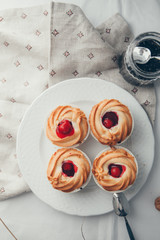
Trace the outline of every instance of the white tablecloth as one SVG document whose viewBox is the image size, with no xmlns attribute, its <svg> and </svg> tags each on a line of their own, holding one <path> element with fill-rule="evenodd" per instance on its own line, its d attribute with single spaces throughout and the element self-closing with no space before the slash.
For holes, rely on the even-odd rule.
<svg viewBox="0 0 160 240">
<path fill-rule="evenodd" d="M 91 240 L 101 240 L 106 239 L 108 228 L 113 233 L 112 238 L 114 240 L 119 239 L 127 240 L 128 236 L 123 226 L 117 237 L 114 233 L 112 221 L 110 226 L 106 226 L 108 214 L 92 217 L 81 217 L 68 215 L 57 211 L 39 200 L 34 194 L 30 192 L 2 202 L 0 202 L 0 216 L 18 239 L 27 240 L 31 239 L 46 240 L 54 239 L 58 240 L 65 239 L 74 239 L 78 240 L 82 239 Z M 151 239 L 156 240 L 160 239 L 160 230 L 159 226 L 160 220 L 160 212 L 157 211 L 154 206 L 154 201 L 156 197 L 160 195 L 160 176 L 159 172 L 160 168 L 160 162 L 159 158 L 160 154 L 160 134 L 160 111 L 159 107 L 160 103 L 160 81 L 155 84 L 157 96 L 157 111 L 154 129 L 155 135 L 155 158 L 151 173 L 150 174 L 146 183 L 139 193 L 131 200 L 130 204 L 131 210 L 128 219 L 132 227 L 136 239 L 146 240 Z M 159 23 L 160 21 L 160 1 L 152 0 L 143 1 L 139 0 L 130 1 L 126 0 L 91 0 L 86 1 L 84 0 L 62 0 L 66 3 L 73 3 L 80 6 L 88 18 L 95 27 L 114 14 L 118 12 L 127 20 L 135 36 L 146 31 L 160 31 Z M 49 2 L 45 0 L 0 0 L 0 9 L 26 7 Z M 0 239 L 5 240 L 15 239 L 12 236 L 0 222 Z M 113 215 L 113 220 L 120 226 L 124 224 L 123 218 L 117 219 L 113 213 L 109 213 Z"/>
</svg>

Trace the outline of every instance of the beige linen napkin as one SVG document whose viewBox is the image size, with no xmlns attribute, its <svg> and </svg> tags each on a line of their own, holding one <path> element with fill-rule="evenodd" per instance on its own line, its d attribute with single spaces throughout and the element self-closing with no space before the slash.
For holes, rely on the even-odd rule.
<svg viewBox="0 0 160 240">
<path fill-rule="evenodd" d="M 94 28 L 88 20 L 80 8 L 72 4 L 54 3 L 28 8 L 0 11 L 0 47 L 1 51 L 0 60 L 0 200 L 8 198 L 29 190 L 29 188 L 23 179 L 18 167 L 16 152 L 16 137 L 18 128 L 25 111 L 35 98 L 48 87 L 56 83 L 70 78 L 89 77 L 104 79 L 115 83 L 125 89 L 136 98 L 145 109 L 153 124 L 155 116 L 155 92 L 153 86 L 147 87 L 140 87 L 134 86 L 126 82 L 119 73 L 118 64 L 118 57 L 127 47 L 133 37 L 128 25 L 122 17 L 118 14 L 110 18 L 98 28 Z"/>
</svg>

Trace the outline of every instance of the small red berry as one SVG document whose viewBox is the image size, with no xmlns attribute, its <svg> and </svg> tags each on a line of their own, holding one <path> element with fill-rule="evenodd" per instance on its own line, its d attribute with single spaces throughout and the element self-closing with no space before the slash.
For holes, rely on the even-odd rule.
<svg viewBox="0 0 160 240">
<path fill-rule="evenodd" d="M 71 122 L 68 120 L 61 120 L 63 121 L 59 122 L 58 127 L 57 125 L 56 132 L 58 137 L 62 138 L 73 135 L 74 133 L 74 129 Z"/>
<path fill-rule="evenodd" d="M 109 129 L 112 127 L 116 126 L 118 123 L 118 116 L 116 112 L 109 111 L 111 112 L 106 112 L 102 117 L 102 123 L 104 126 L 105 127 Z"/>
<path fill-rule="evenodd" d="M 58 127 L 60 132 L 64 134 L 65 134 L 69 132 L 70 132 L 70 131 L 72 128 L 72 126 L 69 120 L 63 120 L 59 125 Z"/>
<path fill-rule="evenodd" d="M 72 161 L 68 160 L 62 163 L 62 174 L 65 176 L 69 177 L 73 177 L 76 172 L 77 172 L 78 168 Z"/>
<path fill-rule="evenodd" d="M 112 167 L 111 170 L 111 176 L 115 177 L 116 178 L 120 177 L 121 173 L 121 169 L 119 167 L 115 166 L 116 167 Z"/>
<path fill-rule="evenodd" d="M 66 171 L 70 171 L 72 168 L 72 164 L 70 163 L 64 163 L 63 165 L 63 169 Z"/>
<path fill-rule="evenodd" d="M 106 128 L 110 129 L 113 125 L 112 119 L 111 121 L 109 118 L 105 118 L 107 119 L 104 119 L 103 124 Z"/>
</svg>

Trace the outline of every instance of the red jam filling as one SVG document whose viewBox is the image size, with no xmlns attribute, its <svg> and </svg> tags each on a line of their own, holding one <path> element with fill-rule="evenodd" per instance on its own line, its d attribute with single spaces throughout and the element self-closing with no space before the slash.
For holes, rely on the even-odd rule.
<svg viewBox="0 0 160 240">
<path fill-rule="evenodd" d="M 125 171 L 126 169 L 127 168 L 123 165 L 114 164 L 110 164 L 108 167 L 109 171 L 109 173 L 112 177 L 117 178 L 121 177 Z"/>
<path fill-rule="evenodd" d="M 102 124 L 108 129 L 109 129 L 117 125 L 118 123 L 118 115 L 114 112 L 110 111 L 112 112 L 107 112 L 103 115 L 102 120 Z"/>
<path fill-rule="evenodd" d="M 63 162 L 62 165 L 62 172 L 63 176 L 68 177 L 73 177 L 76 172 L 77 172 L 78 168 L 71 160 L 67 160 Z"/>
<path fill-rule="evenodd" d="M 74 134 L 74 129 L 72 123 L 68 120 L 63 120 L 60 122 L 59 123 L 56 129 L 56 133 L 59 138 L 64 138 L 68 136 L 70 136 Z"/>
</svg>

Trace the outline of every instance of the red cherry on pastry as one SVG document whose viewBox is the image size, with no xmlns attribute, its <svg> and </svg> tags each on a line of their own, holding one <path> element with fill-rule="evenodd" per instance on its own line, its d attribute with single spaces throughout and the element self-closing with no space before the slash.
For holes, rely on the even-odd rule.
<svg viewBox="0 0 160 240">
<path fill-rule="evenodd" d="M 64 176 L 73 177 L 75 173 L 76 171 L 77 173 L 78 168 L 72 161 L 68 160 L 62 163 L 62 173 Z"/>
<path fill-rule="evenodd" d="M 107 119 L 104 119 L 103 124 L 105 127 L 109 129 L 110 128 L 114 125 L 113 124 L 112 120 L 108 119 L 110 118 L 105 118 Z"/>
<path fill-rule="evenodd" d="M 111 129 L 110 128 L 117 125 L 118 123 L 118 117 L 116 113 L 111 111 L 110 112 L 106 112 L 103 116 L 102 119 L 102 123 L 107 129 Z"/>
<path fill-rule="evenodd" d="M 113 177 L 117 178 L 121 177 L 124 172 L 126 169 L 126 167 L 122 165 L 114 164 L 110 164 L 108 168 L 109 168 L 109 174 Z"/>
<path fill-rule="evenodd" d="M 74 129 L 71 122 L 68 120 L 61 120 L 63 121 L 59 122 L 58 127 L 57 125 L 56 133 L 58 137 L 62 138 L 73 135 L 74 133 Z"/>
<path fill-rule="evenodd" d="M 68 120 L 64 120 L 60 122 L 58 126 L 59 128 L 59 132 L 64 133 L 62 134 L 66 134 L 69 133 L 72 129 L 72 125 L 70 121 Z"/>
<path fill-rule="evenodd" d="M 121 171 L 119 167 L 112 167 L 111 170 L 111 174 L 112 176 L 117 178 L 120 177 L 121 173 Z"/>
</svg>

